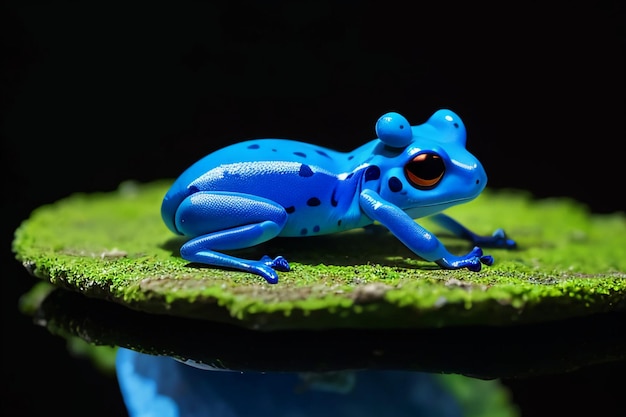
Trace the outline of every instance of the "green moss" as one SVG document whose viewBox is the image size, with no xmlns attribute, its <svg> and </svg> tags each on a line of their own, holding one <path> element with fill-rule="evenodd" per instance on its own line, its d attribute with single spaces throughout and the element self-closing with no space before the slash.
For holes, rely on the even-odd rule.
<svg viewBox="0 0 626 417">
<path fill-rule="evenodd" d="M 286 256 L 292 266 L 292 272 L 280 274 L 280 282 L 272 286 L 256 275 L 191 265 L 177 254 L 182 241 L 167 229 L 160 219 L 160 202 L 171 181 L 157 181 L 148 184 L 124 183 L 117 192 L 75 195 L 35 210 L 16 231 L 13 247 L 17 257 L 33 275 L 59 286 L 147 312 L 230 322 L 252 328 L 405 327 L 432 327 L 475 324 L 502 325 L 560 319 L 623 309 L 626 305 L 626 218 L 624 214 L 592 215 L 581 204 L 565 199 L 534 200 L 527 194 L 515 191 L 497 192 L 486 190 L 476 201 L 448 210 L 450 214 L 479 233 L 488 234 L 500 226 L 519 243 L 519 250 L 487 250 L 497 262 L 479 272 L 441 270 L 433 263 L 419 259 L 388 233 L 375 233 L 358 230 L 327 236 L 276 239 L 257 247 L 235 252 L 256 259 L 265 254 Z M 467 243 L 448 236 L 424 218 L 423 224 L 440 237 L 452 252 L 462 253 L 470 249 Z"/>
</svg>

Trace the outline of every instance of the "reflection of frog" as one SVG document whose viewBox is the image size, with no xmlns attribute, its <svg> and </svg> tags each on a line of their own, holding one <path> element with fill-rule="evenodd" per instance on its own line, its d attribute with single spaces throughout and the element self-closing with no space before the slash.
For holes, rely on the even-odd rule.
<svg viewBox="0 0 626 417">
<path fill-rule="evenodd" d="M 399 113 L 386 113 L 376 123 L 377 138 L 352 151 L 344 153 L 303 142 L 280 139 L 258 139 L 237 143 L 209 154 L 188 168 L 174 183 L 165 196 L 162 205 L 162 217 L 167 226 L 175 233 L 191 237 L 181 248 L 181 256 L 187 260 L 219 267 L 232 268 L 258 274 L 272 284 L 278 281 L 277 271 L 289 271 L 289 263 L 281 255 L 274 259 L 267 256 L 258 261 L 239 258 L 220 252 L 253 246 L 278 236 L 311 236 L 339 232 L 379 222 L 417 255 L 448 269 L 466 268 L 478 272 L 483 264 L 492 265 L 493 257 L 484 254 L 479 246 L 512 248 L 516 245 L 499 229 L 491 236 L 478 236 L 439 211 L 472 200 L 485 188 L 487 177 L 479 161 L 465 149 L 466 131 L 461 119 L 452 111 L 443 109 L 435 112 L 424 124 L 413 126 Z M 429 215 L 456 235 L 477 244 L 467 255 L 452 255 L 437 238 L 414 220 Z"/>
<path fill-rule="evenodd" d="M 350 393 L 354 388 L 356 381 L 356 376 L 355 371 L 342 370 L 344 371 L 314 372 L 302 372 L 297 374 L 301 382 L 296 389 L 296 391 L 301 393 L 308 390 L 330 392 L 342 394 Z"/>
</svg>

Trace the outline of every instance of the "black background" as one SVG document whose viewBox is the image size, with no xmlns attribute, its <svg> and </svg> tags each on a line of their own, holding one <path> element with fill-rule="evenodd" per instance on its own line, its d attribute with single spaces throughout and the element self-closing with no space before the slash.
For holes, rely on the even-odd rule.
<svg viewBox="0 0 626 417">
<path fill-rule="evenodd" d="M 598 214 L 624 210 L 623 179 L 625 14 L 618 2 L 576 2 L 557 4 L 510 2 L 498 7 L 481 7 L 471 3 L 409 6 L 393 2 L 321 1 L 293 4 L 286 2 L 173 2 L 156 5 L 107 2 L 17 2 L 6 2 L 0 18 L 2 34 L 2 162 L 3 263 L 6 273 L 3 286 L 3 410 L 10 415 L 46 415 L 53 410 L 79 416 L 88 406 L 90 415 L 124 415 L 123 407 L 115 381 L 101 376 L 88 363 L 69 357 L 62 339 L 51 335 L 17 312 L 17 298 L 35 282 L 14 259 L 10 246 L 13 232 L 35 207 L 58 200 L 74 192 L 111 191 L 128 178 L 143 181 L 175 177 L 194 160 L 223 145 L 251 137 L 285 137 L 348 150 L 374 137 L 374 123 L 381 114 L 393 110 L 404 114 L 413 125 L 423 122 L 438 108 L 449 107 L 462 117 L 468 130 L 468 148 L 483 162 L 492 188 L 517 188 L 531 191 L 537 198 L 564 196 L 578 200 Z M 612 378 L 624 378 L 623 364 L 588 367 L 572 373 L 508 382 L 524 416 L 613 412 L 621 399 Z"/>
</svg>

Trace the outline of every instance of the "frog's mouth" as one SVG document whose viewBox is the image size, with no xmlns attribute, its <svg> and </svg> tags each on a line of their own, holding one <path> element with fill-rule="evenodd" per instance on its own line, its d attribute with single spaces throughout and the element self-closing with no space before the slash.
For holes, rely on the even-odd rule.
<svg viewBox="0 0 626 417">
<path fill-rule="evenodd" d="M 442 207 L 446 208 L 468 202 L 476 198 L 476 196 L 468 196 L 470 197 L 466 197 L 449 200 L 444 203 L 441 203 L 421 204 L 422 207 Z"/>
<path fill-rule="evenodd" d="M 415 201 L 415 206 L 413 206 L 403 210 L 414 219 L 424 217 L 438 213 L 443 211 L 451 207 L 469 202 L 475 198 L 474 196 L 470 196 L 446 201 L 445 203 L 434 203 L 428 204 L 423 202 Z"/>
</svg>

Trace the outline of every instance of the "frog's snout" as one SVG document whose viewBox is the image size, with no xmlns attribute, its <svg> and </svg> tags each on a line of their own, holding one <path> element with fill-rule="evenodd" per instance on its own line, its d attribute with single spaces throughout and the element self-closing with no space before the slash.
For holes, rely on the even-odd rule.
<svg viewBox="0 0 626 417">
<path fill-rule="evenodd" d="M 479 193 L 486 187 L 487 181 L 487 176 L 485 171 L 480 164 L 479 166 L 478 164 L 474 177 L 474 185 L 476 189 L 476 192 Z"/>
</svg>

